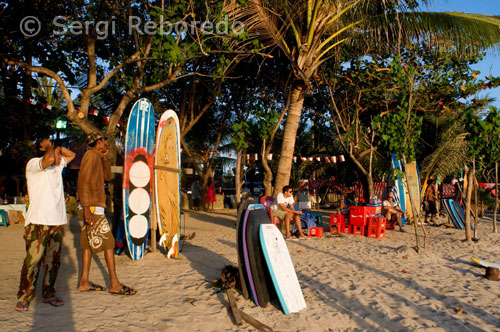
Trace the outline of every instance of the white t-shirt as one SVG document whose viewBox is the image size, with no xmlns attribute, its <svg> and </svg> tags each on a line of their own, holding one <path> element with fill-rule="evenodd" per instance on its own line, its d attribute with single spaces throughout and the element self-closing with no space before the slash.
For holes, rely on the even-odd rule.
<svg viewBox="0 0 500 332">
<path fill-rule="evenodd" d="M 43 170 L 41 164 L 42 158 L 33 158 L 28 161 L 26 168 L 26 175 L 29 198 L 29 207 L 27 212 L 25 226 L 32 224 L 37 224 L 53 226 L 62 225 L 67 223 L 65 200 L 63 188 L 62 172 L 66 164 L 66 159 L 62 157 L 59 165 L 52 165 Z"/>
<path fill-rule="evenodd" d="M 272 207 L 272 210 L 282 209 L 281 208 L 279 205 L 279 204 L 283 204 L 288 207 L 289 207 L 294 204 L 294 200 L 293 195 L 287 198 L 284 197 L 283 193 L 279 193 L 276 198 L 274 203 Z"/>
<path fill-rule="evenodd" d="M 391 202 L 388 200 L 384 200 L 383 202 L 383 206 L 386 207 L 393 207 L 397 206 L 396 202 L 394 200 Z"/>
</svg>

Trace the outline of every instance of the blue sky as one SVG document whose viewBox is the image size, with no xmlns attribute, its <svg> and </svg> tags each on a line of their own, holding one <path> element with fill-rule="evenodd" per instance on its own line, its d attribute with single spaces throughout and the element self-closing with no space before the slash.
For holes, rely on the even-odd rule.
<svg viewBox="0 0 500 332">
<path fill-rule="evenodd" d="M 428 11 L 450 11 L 472 13 L 492 15 L 500 15 L 500 0 L 434 0 L 433 4 L 429 7 Z M 484 79 L 484 76 L 489 76 L 490 74 L 497 77 L 500 76 L 500 54 L 488 54 L 481 62 L 471 67 L 475 70 L 478 70 L 482 73 L 478 76 Z M 498 88 L 489 90 L 486 94 L 490 97 L 497 99 L 493 104 L 500 109 L 500 86 Z"/>
</svg>

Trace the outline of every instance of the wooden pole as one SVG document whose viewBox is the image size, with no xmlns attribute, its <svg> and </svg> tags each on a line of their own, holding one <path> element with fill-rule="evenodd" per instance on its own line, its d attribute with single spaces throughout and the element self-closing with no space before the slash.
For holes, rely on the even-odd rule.
<svg viewBox="0 0 500 332">
<path fill-rule="evenodd" d="M 498 233 L 497 225 L 497 221 L 498 201 L 498 162 L 495 162 L 495 206 L 494 210 L 493 227 L 493 231 L 494 233 Z"/>
</svg>

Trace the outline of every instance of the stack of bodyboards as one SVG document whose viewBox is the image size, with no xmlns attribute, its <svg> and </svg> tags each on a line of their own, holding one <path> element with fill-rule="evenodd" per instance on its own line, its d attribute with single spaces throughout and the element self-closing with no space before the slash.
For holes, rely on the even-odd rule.
<svg viewBox="0 0 500 332">
<path fill-rule="evenodd" d="M 283 236 L 276 226 L 272 224 L 265 210 L 263 205 L 244 201 L 240 207 L 240 216 L 237 226 L 237 240 L 239 268 L 243 297 L 252 299 L 259 306 L 266 307 L 273 298 L 277 297 L 285 314 L 297 312 L 306 307 L 305 301 Z"/>
</svg>

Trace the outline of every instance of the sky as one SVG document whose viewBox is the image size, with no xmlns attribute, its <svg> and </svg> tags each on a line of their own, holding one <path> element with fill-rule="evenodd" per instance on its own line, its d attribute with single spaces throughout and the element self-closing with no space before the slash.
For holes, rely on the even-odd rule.
<svg viewBox="0 0 500 332">
<path fill-rule="evenodd" d="M 500 15 L 500 0 L 434 0 L 432 5 L 429 7 L 428 11 L 450 11 L 472 13 L 491 15 Z M 500 54 L 489 54 L 479 63 L 472 66 L 472 69 L 481 71 L 480 78 L 491 75 L 498 77 L 500 76 Z M 486 94 L 490 97 L 497 100 L 491 104 L 500 109 L 500 87 L 487 90 Z"/>
</svg>

